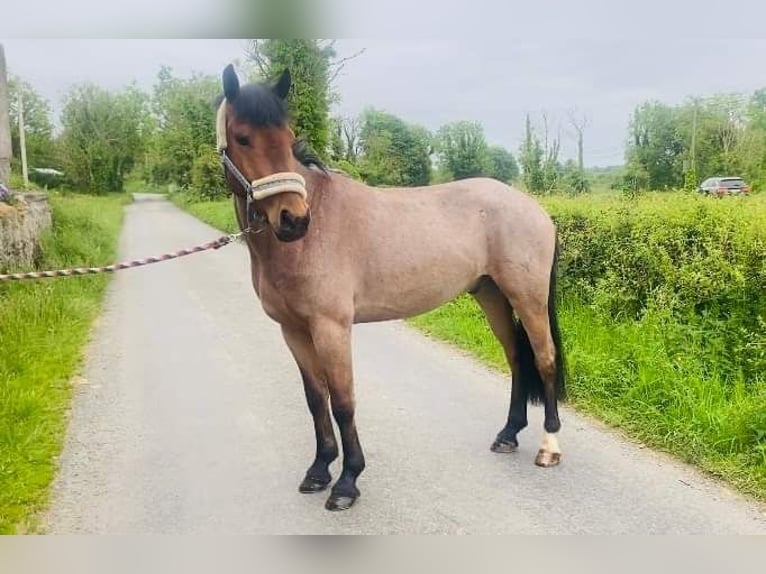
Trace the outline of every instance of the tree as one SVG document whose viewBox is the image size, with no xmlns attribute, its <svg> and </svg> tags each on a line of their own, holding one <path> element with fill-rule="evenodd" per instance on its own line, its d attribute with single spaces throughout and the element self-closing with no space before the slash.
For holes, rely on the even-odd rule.
<svg viewBox="0 0 766 574">
<path fill-rule="evenodd" d="M 588 117 L 584 114 L 578 114 L 575 109 L 568 112 L 568 121 L 571 129 L 570 134 L 574 136 L 576 144 L 577 154 L 577 161 L 569 160 L 561 167 L 556 159 L 556 169 L 561 186 L 569 193 L 583 193 L 589 190 L 590 186 L 584 165 L 584 133 L 589 123 Z M 556 151 L 558 154 L 558 146 Z"/>
<path fill-rule="evenodd" d="M 547 114 L 543 112 L 544 134 L 544 157 L 542 165 L 543 192 L 549 195 L 558 187 L 562 169 L 558 159 L 560 148 L 560 134 L 551 140 L 549 146 L 549 131 Z"/>
<path fill-rule="evenodd" d="M 518 178 L 519 172 L 519 167 L 514 157 L 509 151 L 502 147 L 498 146 L 490 146 L 488 149 L 488 169 L 486 175 L 506 183 L 510 183 Z"/>
<path fill-rule="evenodd" d="M 745 108 L 746 126 L 738 143 L 736 153 L 740 157 L 743 173 L 754 186 L 763 189 L 766 185 L 766 89 L 759 89 L 752 96 L 747 103 Z"/>
<path fill-rule="evenodd" d="M 360 153 L 360 145 L 359 134 L 361 126 L 359 120 L 353 117 L 333 117 L 331 123 L 330 156 L 333 161 L 337 162 L 343 160 L 349 163 L 355 163 Z"/>
<path fill-rule="evenodd" d="M 740 95 L 717 95 L 707 98 L 688 101 L 676 108 L 678 130 L 686 149 L 684 155 L 687 165 L 693 165 L 697 173 L 706 177 L 717 174 L 729 174 L 738 172 L 741 168 L 741 159 L 737 153 L 738 145 L 744 134 L 746 119 L 746 104 Z M 692 158 L 690 148 L 694 140 L 694 158 Z"/>
<path fill-rule="evenodd" d="M 544 151 L 534 131 L 529 114 L 527 114 L 525 125 L 525 137 L 521 147 L 519 155 L 522 169 L 523 181 L 527 190 L 532 193 L 540 193 L 544 190 L 543 161 Z"/>
<path fill-rule="evenodd" d="M 336 163 L 345 158 L 345 147 L 343 138 L 342 123 L 342 118 L 335 117 L 330 120 L 331 129 L 330 132 L 329 156 L 332 161 Z"/>
<path fill-rule="evenodd" d="M 8 82 L 9 98 L 9 110 L 13 156 L 16 161 L 20 156 L 19 111 L 18 107 L 19 97 L 22 102 L 24 115 L 25 137 L 26 151 L 29 164 L 33 167 L 49 167 L 56 163 L 54 143 L 52 135 L 53 129 L 50 104 L 36 92 L 32 85 L 16 76 L 11 75 Z"/>
<path fill-rule="evenodd" d="M 267 80 L 277 77 L 285 68 L 289 69 L 292 77 L 292 88 L 288 97 L 288 101 L 293 128 L 297 136 L 303 137 L 312 148 L 321 156 L 328 157 L 331 134 L 331 124 L 329 116 L 330 105 L 337 97 L 333 89 L 333 82 L 347 62 L 361 54 L 363 50 L 348 57 L 339 58 L 335 49 L 335 41 L 325 41 L 314 39 L 262 39 L 250 41 L 249 58 L 256 66 L 262 79 Z"/>
<path fill-rule="evenodd" d="M 634 112 L 630 127 L 630 139 L 627 152 L 627 162 L 631 173 L 642 172 L 646 174 L 646 184 L 653 189 L 664 189 L 682 186 L 683 181 L 682 172 L 683 162 L 684 142 L 678 129 L 677 110 L 659 102 L 652 101 L 640 105 Z"/>
<path fill-rule="evenodd" d="M 155 86 L 152 101 L 156 126 L 150 149 L 148 161 L 148 177 L 155 183 L 174 183 L 185 190 L 191 187 L 193 167 L 196 161 L 201 165 L 209 165 L 200 156 L 208 158 L 215 149 L 215 112 L 213 105 L 216 97 L 220 92 L 220 81 L 215 77 L 196 74 L 187 80 L 174 77 L 170 68 L 162 66 Z"/>
<path fill-rule="evenodd" d="M 358 164 L 359 172 L 365 180 L 372 185 L 403 186 L 420 186 L 430 183 L 431 167 L 430 157 L 432 150 L 430 133 L 422 127 L 409 124 L 392 114 L 368 108 L 362 115 L 359 136 L 360 157 Z"/>
<path fill-rule="evenodd" d="M 122 190 L 125 177 L 132 168 L 142 149 L 144 128 L 147 115 L 147 101 L 143 94 L 134 88 L 114 94 L 91 84 L 83 84 L 73 87 L 65 98 L 62 114 L 63 131 L 61 138 L 62 159 L 68 179 L 76 186 L 84 191 L 99 193 Z"/>
<path fill-rule="evenodd" d="M 580 171 L 584 174 L 584 153 L 583 146 L 584 132 L 590 122 L 585 114 L 579 115 L 574 111 L 570 111 L 568 115 L 569 117 L 569 122 L 575 135 L 577 147 L 577 165 Z"/>
<path fill-rule="evenodd" d="M 482 126 L 478 122 L 461 121 L 443 126 L 437 133 L 438 151 L 440 160 L 455 180 L 481 176 L 487 174 L 490 169 L 489 149 L 484 134 Z"/>
</svg>

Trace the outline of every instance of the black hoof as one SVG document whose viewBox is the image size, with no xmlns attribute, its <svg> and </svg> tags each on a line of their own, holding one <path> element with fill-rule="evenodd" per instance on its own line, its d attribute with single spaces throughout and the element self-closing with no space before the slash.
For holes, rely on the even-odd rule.
<svg viewBox="0 0 766 574">
<path fill-rule="evenodd" d="M 330 511 L 341 511 L 350 509 L 357 500 L 357 496 L 336 495 L 332 494 L 328 499 L 325 505 L 325 508 Z"/>
<path fill-rule="evenodd" d="M 328 487 L 332 480 L 329 478 L 325 480 L 317 478 L 306 476 L 303 480 L 299 487 L 299 492 L 308 494 L 313 493 L 317 493 L 323 491 Z"/>
<path fill-rule="evenodd" d="M 510 453 L 516 451 L 518 448 L 518 441 L 514 440 L 510 440 L 501 438 L 497 438 L 491 446 L 491 451 L 498 453 Z"/>
</svg>

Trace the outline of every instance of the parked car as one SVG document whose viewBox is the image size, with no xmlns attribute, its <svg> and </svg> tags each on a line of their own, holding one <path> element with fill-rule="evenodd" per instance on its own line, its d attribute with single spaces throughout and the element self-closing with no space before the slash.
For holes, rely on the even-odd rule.
<svg viewBox="0 0 766 574">
<path fill-rule="evenodd" d="M 718 196 L 729 195 L 750 194 L 750 188 L 741 177 L 713 177 L 707 179 L 699 186 L 698 191 L 705 194 Z"/>
</svg>

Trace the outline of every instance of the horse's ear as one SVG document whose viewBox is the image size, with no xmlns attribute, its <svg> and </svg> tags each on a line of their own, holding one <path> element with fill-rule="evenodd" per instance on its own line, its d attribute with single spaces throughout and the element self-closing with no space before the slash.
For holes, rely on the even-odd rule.
<svg viewBox="0 0 766 574">
<path fill-rule="evenodd" d="M 291 75 L 289 69 L 285 69 L 282 73 L 273 89 L 274 93 L 282 100 L 286 99 L 290 89 L 291 85 Z"/>
<path fill-rule="evenodd" d="M 233 65 L 229 64 L 224 70 L 222 75 L 224 94 L 227 100 L 232 101 L 236 98 L 239 93 L 239 80 L 235 71 Z"/>
</svg>

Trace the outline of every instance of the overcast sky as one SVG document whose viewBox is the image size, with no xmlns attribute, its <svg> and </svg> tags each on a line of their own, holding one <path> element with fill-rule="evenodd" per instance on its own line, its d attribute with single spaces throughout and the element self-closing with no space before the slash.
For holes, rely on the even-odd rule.
<svg viewBox="0 0 766 574">
<path fill-rule="evenodd" d="M 433 130 L 445 123 L 463 119 L 480 121 L 491 144 L 500 144 L 515 152 L 521 140 L 526 112 L 539 121 L 541 112 L 548 111 L 553 132 L 560 127 L 563 139 L 562 156 L 573 156 L 573 143 L 567 129 L 567 110 L 574 109 L 588 117 L 589 125 L 585 133 L 585 159 L 587 165 L 611 165 L 621 163 L 627 126 L 632 109 L 647 98 L 679 103 L 687 96 L 727 92 L 749 92 L 766 85 L 766 39 L 728 39 L 713 33 L 706 39 L 663 38 L 640 39 L 633 35 L 628 38 L 536 40 L 528 38 L 514 39 L 507 34 L 472 38 L 339 40 L 339 54 L 348 55 L 366 47 L 365 53 L 347 65 L 337 84 L 342 99 L 336 111 L 350 115 L 370 106 L 389 111 Z M 30 82 L 58 108 L 62 96 L 73 83 L 91 81 L 109 88 L 119 88 L 134 80 L 147 89 L 151 87 L 162 64 L 170 65 L 178 75 L 187 76 L 194 71 L 218 75 L 227 63 L 244 57 L 245 40 L 0 40 L 4 44 L 9 69 Z"/>
</svg>

